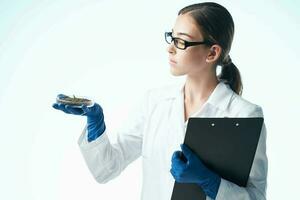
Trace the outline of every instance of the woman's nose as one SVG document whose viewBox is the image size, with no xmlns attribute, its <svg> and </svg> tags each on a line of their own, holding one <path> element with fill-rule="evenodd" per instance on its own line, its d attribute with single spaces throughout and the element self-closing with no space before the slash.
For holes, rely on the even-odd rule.
<svg viewBox="0 0 300 200">
<path fill-rule="evenodd" d="M 175 49 L 173 41 L 172 43 L 168 45 L 166 49 L 168 53 L 172 53 L 171 54 L 175 52 Z"/>
</svg>

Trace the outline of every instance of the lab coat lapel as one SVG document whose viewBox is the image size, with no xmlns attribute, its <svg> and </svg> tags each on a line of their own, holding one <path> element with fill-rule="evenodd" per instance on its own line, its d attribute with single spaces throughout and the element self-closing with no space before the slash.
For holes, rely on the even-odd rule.
<svg viewBox="0 0 300 200">
<path fill-rule="evenodd" d="M 172 130 L 173 134 L 177 134 L 176 135 L 175 137 L 177 138 L 176 145 L 179 142 L 183 143 L 185 129 L 184 124 L 184 97 L 182 91 L 182 86 L 183 88 L 182 84 L 179 89 L 177 91 L 174 97 L 172 104 L 172 111 L 170 123 L 171 127 L 170 129 Z"/>
</svg>

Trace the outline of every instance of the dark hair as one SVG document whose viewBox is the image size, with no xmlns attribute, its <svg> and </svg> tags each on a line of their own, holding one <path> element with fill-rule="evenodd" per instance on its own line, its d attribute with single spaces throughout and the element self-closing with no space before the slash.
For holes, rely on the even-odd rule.
<svg viewBox="0 0 300 200">
<path fill-rule="evenodd" d="M 206 40 L 210 41 L 214 44 L 220 45 L 222 49 L 221 54 L 216 64 L 222 66 L 222 69 L 220 75 L 218 75 L 218 79 L 224 82 L 229 85 L 232 90 L 237 94 L 242 95 L 242 91 L 243 87 L 240 73 L 237 67 L 233 63 L 230 58 L 229 53 L 233 39 L 234 33 L 234 23 L 231 15 L 226 8 L 216 3 L 210 2 L 204 2 L 190 5 L 183 8 L 178 12 L 178 16 L 179 15 L 187 13 L 195 20 L 198 25 L 201 32 Z"/>
</svg>

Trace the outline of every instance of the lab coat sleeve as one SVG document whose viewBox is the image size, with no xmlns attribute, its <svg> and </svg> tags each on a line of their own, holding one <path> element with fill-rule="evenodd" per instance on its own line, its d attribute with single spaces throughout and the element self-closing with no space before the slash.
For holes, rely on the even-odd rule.
<svg viewBox="0 0 300 200">
<path fill-rule="evenodd" d="M 256 152 L 246 187 L 241 187 L 229 181 L 222 178 L 218 193 L 215 200 L 241 200 L 239 199 L 248 200 L 265 200 L 266 198 L 267 175 L 268 167 L 268 162 L 266 154 L 266 127 L 264 122 L 263 124 Z M 263 117 L 263 113 L 261 107 L 257 106 L 249 115 L 248 117 Z"/>
<path fill-rule="evenodd" d="M 109 133 L 105 130 L 105 132 L 95 140 L 91 142 L 87 142 L 87 131 L 85 127 L 81 135 L 78 140 L 78 144 L 81 152 L 88 167 L 91 173 L 97 182 L 101 183 L 105 183 L 119 175 L 126 167 L 130 163 L 136 159 L 141 155 L 143 136 L 143 131 L 145 127 L 147 115 L 149 90 L 147 91 L 141 99 L 139 104 L 130 112 L 130 116 L 122 126 L 117 132 L 117 138 L 115 142 L 111 143 L 108 136 Z"/>
</svg>

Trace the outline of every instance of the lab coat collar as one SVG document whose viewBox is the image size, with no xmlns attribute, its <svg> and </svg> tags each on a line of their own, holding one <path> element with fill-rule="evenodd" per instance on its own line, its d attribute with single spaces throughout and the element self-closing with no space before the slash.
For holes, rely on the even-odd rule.
<svg viewBox="0 0 300 200">
<path fill-rule="evenodd" d="M 229 104 L 231 99 L 233 96 L 234 92 L 230 87 L 229 85 L 224 83 L 225 82 L 220 81 L 213 91 L 209 97 L 206 102 L 206 104 L 209 104 L 215 107 L 224 111 L 225 111 Z M 174 98 L 183 98 L 185 82 L 180 84 L 179 83 L 179 88 L 177 85 L 177 89 L 174 90 L 169 97 Z"/>
</svg>

